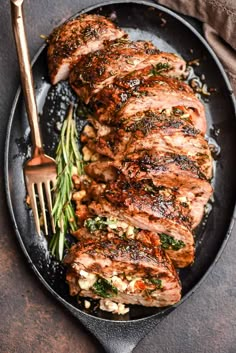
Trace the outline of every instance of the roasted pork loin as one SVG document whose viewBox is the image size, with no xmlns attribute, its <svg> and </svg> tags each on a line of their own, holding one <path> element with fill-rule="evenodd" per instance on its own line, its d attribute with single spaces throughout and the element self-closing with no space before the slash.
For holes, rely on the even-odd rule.
<svg viewBox="0 0 236 353">
<path fill-rule="evenodd" d="M 99 15 L 92 15 L 84 14 L 78 18 L 71 20 L 60 26 L 54 29 L 48 40 L 49 44 L 48 49 L 48 63 L 49 73 L 52 84 L 55 84 L 61 80 L 64 80 L 68 78 L 70 69 L 81 57 L 81 56 L 97 50 L 103 48 L 104 44 L 104 41 L 108 41 L 123 37 L 125 35 L 124 31 L 119 28 L 112 22 L 108 19 Z"/>
<path fill-rule="evenodd" d="M 155 234 L 143 231 L 138 232 L 143 241 L 123 238 L 117 235 L 115 231 L 113 229 L 96 231 L 96 237 L 83 238 L 79 243 L 73 246 L 68 254 L 64 259 L 64 263 L 68 266 L 67 279 L 70 289 L 70 294 L 97 299 L 108 298 L 115 302 L 158 307 L 172 305 L 179 301 L 181 296 L 181 288 L 178 276 L 171 262 L 158 244 L 153 244 L 152 238 Z"/>
<path fill-rule="evenodd" d="M 143 41 L 132 42 L 127 39 L 119 39 L 113 42 L 109 42 L 104 49 L 91 53 L 83 57 L 73 68 L 70 74 L 70 81 L 71 85 L 75 91 L 83 100 L 87 104 L 92 96 L 106 86 L 112 83 L 117 76 L 147 67 L 149 68 L 149 71 L 158 72 L 169 76 L 180 77 L 184 74 L 186 67 L 185 61 L 177 55 L 170 53 L 164 53 L 155 48 L 152 43 Z"/>
<path fill-rule="evenodd" d="M 179 279 L 174 267 L 183 268 L 193 263 L 195 254 L 193 233 L 203 217 L 205 207 L 213 191 L 210 182 L 213 170 L 211 152 L 205 135 L 207 126 L 204 106 L 187 83 L 182 81 L 186 68 L 186 62 L 178 55 L 161 52 L 150 42 L 140 41 L 131 41 L 123 31 L 106 18 L 98 15 L 83 15 L 57 28 L 49 38 L 48 59 L 50 79 L 53 84 L 68 77 L 71 86 L 80 98 L 89 108 L 88 122 L 81 135 L 82 149 L 85 165 L 86 176 L 72 176 L 77 190 L 72 197 L 76 207 L 75 213 L 78 221 L 78 230 L 72 233 L 78 241 L 67 253 L 63 263 L 68 267 L 67 278 L 71 295 L 100 299 L 102 309 L 118 313 L 126 313 L 128 309 L 117 305 L 130 304 L 140 304 L 146 306 L 171 306 L 180 300 L 181 290 Z"/>
</svg>

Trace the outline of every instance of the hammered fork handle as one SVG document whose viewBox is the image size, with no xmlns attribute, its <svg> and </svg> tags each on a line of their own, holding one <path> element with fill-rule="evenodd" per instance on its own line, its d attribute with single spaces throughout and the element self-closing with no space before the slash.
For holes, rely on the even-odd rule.
<svg viewBox="0 0 236 353">
<path fill-rule="evenodd" d="M 35 96 L 30 61 L 24 22 L 23 9 L 23 4 L 24 0 L 11 0 L 12 23 L 13 27 L 14 35 L 16 43 L 17 52 L 19 63 L 22 86 L 24 94 L 25 102 L 26 109 L 31 130 L 31 135 L 32 143 L 34 148 L 33 155 L 40 153 L 42 153 L 42 143 L 38 121 L 38 115 Z"/>
<path fill-rule="evenodd" d="M 27 42 L 24 23 L 23 8 L 23 0 L 11 0 L 12 23 L 19 62 L 21 80 L 24 96 L 26 109 L 30 127 L 31 129 L 31 138 L 33 147 L 32 158 L 24 164 L 24 170 L 26 185 L 35 222 L 37 233 L 41 234 L 40 221 L 42 215 L 44 225 L 45 234 L 48 234 L 48 230 L 45 204 L 47 203 L 47 207 L 51 223 L 52 232 L 55 233 L 55 226 L 52 211 L 52 203 L 51 190 L 55 186 L 57 174 L 57 170 L 55 160 L 44 154 L 38 119 L 38 115 L 31 68 Z M 41 211 L 41 215 L 40 214 L 38 204 L 39 204 Z M 36 194 L 38 197 L 38 202 L 37 204 Z"/>
</svg>

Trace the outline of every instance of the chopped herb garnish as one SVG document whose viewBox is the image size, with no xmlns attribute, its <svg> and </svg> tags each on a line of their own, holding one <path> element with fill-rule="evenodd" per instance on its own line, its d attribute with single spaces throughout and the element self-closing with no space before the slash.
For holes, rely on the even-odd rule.
<svg viewBox="0 0 236 353">
<path fill-rule="evenodd" d="M 159 75 L 163 72 L 167 71 L 171 69 L 171 67 L 169 63 L 159 63 L 155 65 L 153 65 L 153 68 L 152 68 L 150 73 L 155 76 L 155 75 Z"/>
<path fill-rule="evenodd" d="M 82 29 L 81 30 L 81 35 L 84 42 L 86 42 L 91 39 L 96 38 L 98 38 L 98 34 L 99 35 L 97 30 L 90 25 L 87 26 Z"/>
<path fill-rule="evenodd" d="M 118 294 L 118 289 L 110 283 L 110 282 L 103 278 L 99 278 L 92 287 L 95 293 L 104 298 L 109 298 L 114 296 Z"/>
<path fill-rule="evenodd" d="M 154 116 L 156 115 L 152 116 L 145 116 L 141 119 L 135 122 L 131 125 L 126 128 L 126 131 L 134 132 L 135 133 L 136 131 L 140 131 L 145 135 L 149 134 L 150 131 L 155 128 L 157 120 L 158 120 L 158 116 Z"/>
<path fill-rule="evenodd" d="M 56 152 L 57 174 L 57 181 L 55 191 L 54 205 L 53 208 L 52 213 L 55 223 L 56 231 L 51 240 L 49 246 L 51 253 L 56 256 L 60 260 L 62 260 L 66 242 L 65 237 L 66 233 L 70 230 L 75 231 L 77 227 L 75 214 L 71 199 L 73 187 L 72 176 L 75 165 L 77 168 L 78 175 L 84 174 L 82 158 L 79 151 L 77 143 L 78 137 L 75 122 L 73 118 L 73 108 L 70 107 L 67 118 L 65 120 L 62 127 L 60 139 Z"/>
<path fill-rule="evenodd" d="M 165 234 L 163 233 L 162 233 L 158 236 L 160 236 L 161 244 L 164 249 L 172 250 L 176 250 L 176 251 L 184 247 L 185 247 L 185 243 L 181 240 L 177 240 L 173 237 Z"/>
</svg>

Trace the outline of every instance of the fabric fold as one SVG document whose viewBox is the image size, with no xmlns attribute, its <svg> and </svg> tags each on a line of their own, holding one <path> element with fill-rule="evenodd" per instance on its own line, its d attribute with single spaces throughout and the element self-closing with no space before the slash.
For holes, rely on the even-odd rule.
<svg viewBox="0 0 236 353">
<path fill-rule="evenodd" d="M 203 22 L 203 30 L 206 39 L 222 63 L 228 75 L 235 93 L 236 91 L 236 0 L 195 0 L 191 1 L 187 0 L 158 0 L 157 2 L 179 13 L 193 17 Z"/>
</svg>

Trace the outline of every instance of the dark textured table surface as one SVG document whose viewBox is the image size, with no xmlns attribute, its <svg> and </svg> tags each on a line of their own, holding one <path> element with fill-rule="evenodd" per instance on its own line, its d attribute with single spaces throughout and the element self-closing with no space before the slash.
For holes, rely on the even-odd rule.
<svg viewBox="0 0 236 353">
<path fill-rule="evenodd" d="M 11 29 L 9 0 L 2 0 L 0 10 L 1 17 L 0 44 L 0 109 L 1 123 L 0 127 L 1 171 L 0 218 L 1 222 L 0 235 L 0 353 L 9 353 L 47 352 L 54 353 L 96 353 L 104 351 L 98 342 L 83 327 L 80 323 L 76 320 L 47 293 L 29 268 L 22 254 L 17 242 L 6 205 L 3 174 L 3 156 L 6 127 L 12 103 L 19 81 L 18 67 Z M 220 259 L 210 274 L 198 290 L 185 302 L 167 317 L 142 340 L 135 349 L 134 353 L 204 353 L 236 353 L 236 252 L 235 229 Z M 99 2 L 94 0 L 40 0 L 25 0 L 25 13 L 27 20 L 27 30 L 31 56 L 35 54 L 42 42 L 39 35 L 48 33 L 60 22 L 79 10 L 83 8 Z"/>
</svg>

